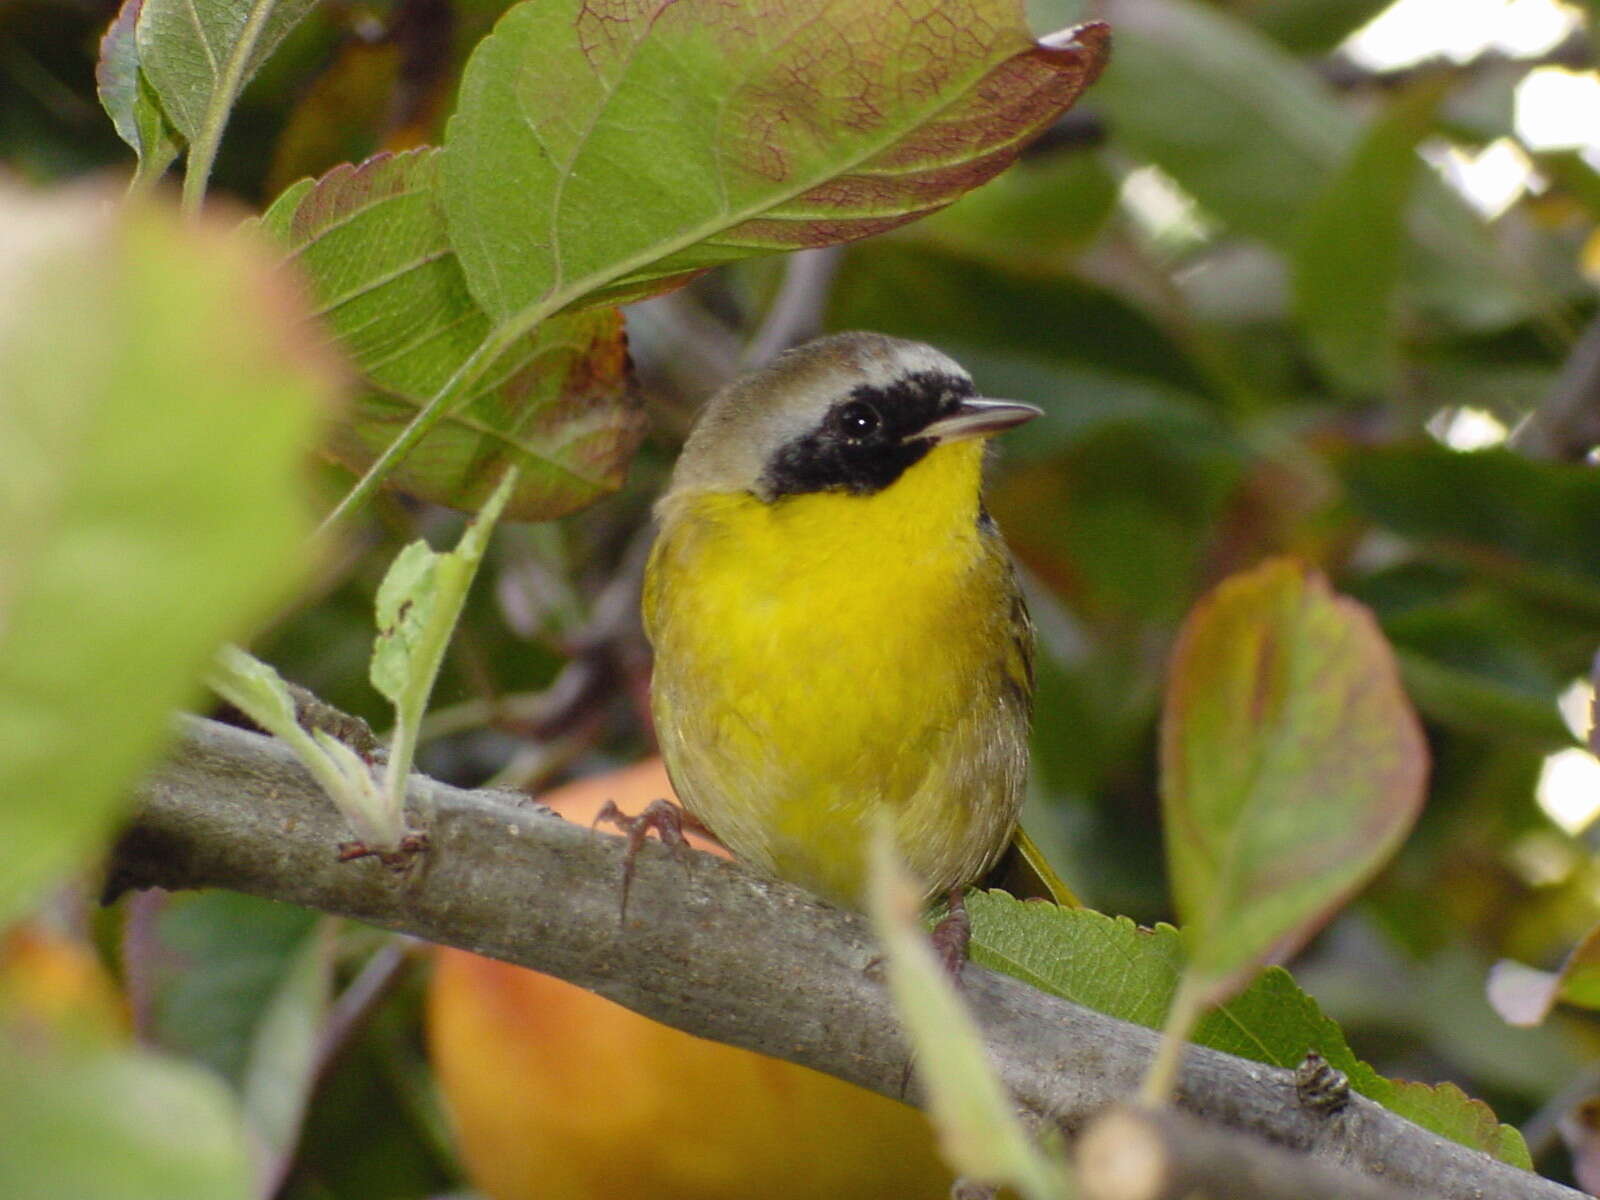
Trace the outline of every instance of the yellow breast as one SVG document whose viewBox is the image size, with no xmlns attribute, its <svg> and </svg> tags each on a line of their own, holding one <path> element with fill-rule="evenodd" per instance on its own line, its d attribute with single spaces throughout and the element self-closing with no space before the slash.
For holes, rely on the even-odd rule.
<svg viewBox="0 0 1600 1200">
<path fill-rule="evenodd" d="M 1027 714 L 1026 627 L 1004 549 L 978 522 L 980 444 L 962 442 L 938 447 L 886 489 L 869 496 L 824 491 L 766 503 L 748 493 L 679 495 L 668 500 L 646 581 L 645 619 L 657 656 L 652 702 L 664 756 L 680 797 L 742 860 L 846 903 L 858 903 L 873 813 L 892 813 L 903 854 L 932 892 L 972 879 L 994 859 L 1010 835 L 1023 787 Z"/>
</svg>

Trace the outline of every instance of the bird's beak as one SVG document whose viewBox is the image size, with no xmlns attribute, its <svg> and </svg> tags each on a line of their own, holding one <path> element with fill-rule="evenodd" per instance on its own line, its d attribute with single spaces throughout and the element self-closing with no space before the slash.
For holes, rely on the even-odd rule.
<svg viewBox="0 0 1600 1200">
<path fill-rule="evenodd" d="M 1013 401 L 972 398 L 962 401 L 955 413 L 932 422 L 904 440 L 929 440 L 942 443 L 992 435 L 1021 424 L 1043 414 L 1042 410 L 1032 405 Z"/>
</svg>

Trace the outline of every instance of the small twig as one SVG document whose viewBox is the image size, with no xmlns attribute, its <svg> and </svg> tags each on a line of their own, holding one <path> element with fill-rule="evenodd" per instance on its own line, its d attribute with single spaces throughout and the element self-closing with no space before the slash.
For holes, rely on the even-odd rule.
<svg viewBox="0 0 1600 1200">
<path fill-rule="evenodd" d="M 1595 316 L 1574 345 L 1553 390 L 1522 423 L 1512 436 L 1512 446 L 1529 457 L 1580 463 L 1600 441 L 1600 316 Z"/>
<path fill-rule="evenodd" d="M 172 952 L 162 944 L 157 926 L 171 896 L 163 889 L 152 889 L 132 897 L 125 909 L 120 950 L 121 965 L 133 1034 L 141 1044 L 156 1045 L 155 1018 L 159 967 L 162 959 L 171 957 Z"/>
<path fill-rule="evenodd" d="M 782 283 L 762 323 L 750 340 L 741 358 L 741 367 L 748 369 L 763 365 L 783 351 L 820 333 L 828 298 L 842 258 L 842 247 L 832 246 L 793 253 L 788 257 Z"/>
<path fill-rule="evenodd" d="M 1367 1176 L 1248 1136 L 1210 1126 L 1169 1108 L 1158 1110 L 1116 1108 L 1094 1122 L 1081 1137 L 1077 1157 L 1079 1180 L 1086 1200 L 1190 1200 L 1194 1197 L 1225 1197 L 1229 1200 L 1415 1200 L 1419 1192 L 1398 1189 Z"/>
<path fill-rule="evenodd" d="M 360 971 L 332 1005 L 319 1033 L 306 1083 L 307 1106 L 323 1085 L 341 1056 L 392 991 L 412 958 L 410 939 L 396 937 L 387 942 L 369 958 Z M 280 1194 L 287 1182 L 297 1157 L 298 1141 L 296 1137 L 265 1169 L 259 1195 L 268 1200 Z"/>
</svg>

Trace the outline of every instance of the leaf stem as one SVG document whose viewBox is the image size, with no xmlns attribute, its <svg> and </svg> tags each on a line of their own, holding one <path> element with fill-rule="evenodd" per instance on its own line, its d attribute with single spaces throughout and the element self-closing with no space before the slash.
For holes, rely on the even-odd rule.
<svg viewBox="0 0 1600 1200">
<path fill-rule="evenodd" d="M 181 211 L 189 217 L 199 213 L 222 135 L 243 80 L 247 63 L 277 0 L 254 0 L 238 36 L 209 97 L 202 120 L 190 142 L 181 197 Z"/>
<path fill-rule="evenodd" d="M 493 329 L 372 464 L 326 517 L 316 531 L 315 539 L 321 541 L 342 523 L 364 507 L 389 473 L 453 408 L 467 388 L 471 387 L 513 342 L 544 318 L 541 314 L 531 324 L 519 318 Z"/>
<path fill-rule="evenodd" d="M 1186 972 L 1181 980 L 1167 1017 L 1161 1041 L 1145 1075 L 1139 1093 L 1139 1104 L 1153 1108 L 1170 1103 L 1175 1092 L 1183 1055 L 1195 1026 L 1204 1010 L 1203 995 L 1192 974 Z"/>
</svg>

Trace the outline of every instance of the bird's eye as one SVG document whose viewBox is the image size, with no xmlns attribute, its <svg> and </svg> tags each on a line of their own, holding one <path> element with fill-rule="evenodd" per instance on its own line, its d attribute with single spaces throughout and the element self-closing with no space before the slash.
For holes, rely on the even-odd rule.
<svg viewBox="0 0 1600 1200">
<path fill-rule="evenodd" d="M 837 411 L 835 420 L 838 427 L 848 438 L 859 439 L 868 437 L 879 429 L 882 419 L 876 408 L 865 402 L 856 401 L 845 405 Z"/>
</svg>

